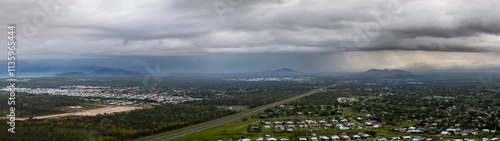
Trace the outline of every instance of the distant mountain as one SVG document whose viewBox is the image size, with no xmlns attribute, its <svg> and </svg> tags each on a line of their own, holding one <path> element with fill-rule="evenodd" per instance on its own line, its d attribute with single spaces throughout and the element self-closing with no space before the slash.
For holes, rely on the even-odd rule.
<svg viewBox="0 0 500 141">
<path fill-rule="evenodd" d="M 404 76 L 413 75 L 409 72 L 405 71 L 396 69 L 392 70 L 385 69 L 381 70 L 383 69 L 371 69 L 363 73 L 366 74 L 370 75 L 385 76 Z"/>
<path fill-rule="evenodd" d="M 64 72 L 66 73 L 56 74 L 56 76 L 85 76 L 86 74 L 82 72 Z"/>
<path fill-rule="evenodd" d="M 100 69 L 95 71 L 91 73 L 89 73 L 89 75 L 96 76 L 105 76 L 122 75 L 140 75 L 140 73 L 132 71 L 123 70 L 121 69 L 106 68 L 104 69 Z"/>
<path fill-rule="evenodd" d="M 281 69 L 276 70 L 273 72 L 298 72 L 290 68 L 283 68 Z"/>
<path fill-rule="evenodd" d="M 70 72 L 82 72 L 87 73 L 95 71 L 100 69 L 104 69 L 107 67 L 93 66 L 46 66 L 44 67 L 25 68 L 20 68 L 19 71 L 22 72 L 42 73 L 53 73 Z"/>
</svg>

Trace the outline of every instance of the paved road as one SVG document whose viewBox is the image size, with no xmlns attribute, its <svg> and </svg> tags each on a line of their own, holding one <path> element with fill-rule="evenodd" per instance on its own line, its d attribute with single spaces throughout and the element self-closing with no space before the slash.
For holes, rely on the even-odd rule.
<svg viewBox="0 0 500 141">
<path fill-rule="evenodd" d="M 194 133 L 206 130 L 212 128 L 217 127 L 230 122 L 240 119 L 249 115 L 257 112 L 277 105 L 278 104 L 287 102 L 301 98 L 310 95 L 319 91 L 324 88 L 319 88 L 321 89 L 316 89 L 303 94 L 286 99 L 276 102 L 273 104 L 269 104 L 264 106 L 258 107 L 258 108 L 238 116 L 232 117 L 218 121 L 216 122 L 191 129 L 186 130 L 175 134 L 171 134 L 163 136 L 158 137 L 153 139 L 149 139 L 148 141 L 165 140 L 170 140 L 188 135 Z"/>
</svg>

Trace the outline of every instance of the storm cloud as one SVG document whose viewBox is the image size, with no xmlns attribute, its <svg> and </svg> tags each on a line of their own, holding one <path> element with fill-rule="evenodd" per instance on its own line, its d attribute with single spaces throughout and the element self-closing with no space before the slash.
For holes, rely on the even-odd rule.
<svg viewBox="0 0 500 141">
<path fill-rule="evenodd" d="M 229 0 L 129 1 L 125 0 L 105 1 L 91 0 L 87 1 L 41 0 L 42 6 L 36 2 L 5 0 L 0 3 L 1 18 L 0 23 L 3 27 L 15 23 L 18 27 L 21 57 L 25 59 L 37 60 L 50 59 L 72 59 L 105 58 L 134 58 L 175 56 L 187 58 L 194 56 L 209 58 L 213 56 L 236 56 L 243 53 L 247 60 L 259 55 L 292 56 L 302 61 L 302 66 L 295 63 L 281 63 L 262 65 L 262 69 L 279 67 L 283 64 L 294 64 L 299 69 L 317 71 L 342 70 L 348 71 L 375 68 L 390 68 L 415 69 L 422 65 L 430 69 L 481 68 L 500 67 L 498 63 L 500 46 L 500 1 L 432 0 L 381 0 L 359 1 L 331 0 Z M 36 14 L 44 11 L 43 5 L 56 4 L 55 15 L 48 15 L 47 23 L 41 26 L 36 26 L 37 32 L 31 37 L 23 36 L 22 27 L 31 24 L 37 24 L 37 20 L 44 19 Z M 425 63 L 412 59 L 397 63 L 383 58 L 384 55 L 404 57 L 415 53 L 432 63 Z M 460 57 L 469 59 L 468 63 L 457 63 L 447 67 L 439 54 L 445 54 L 458 62 Z M 360 54 L 373 58 L 360 61 Z M 218 63 L 222 66 L 228 67 L 227 63 Z"/>
</svg>

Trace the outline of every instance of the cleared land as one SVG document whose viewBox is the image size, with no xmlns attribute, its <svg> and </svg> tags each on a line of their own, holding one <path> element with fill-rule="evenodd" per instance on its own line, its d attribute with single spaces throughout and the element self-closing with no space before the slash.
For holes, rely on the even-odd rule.
<svg viewBox="0 0 500 141">
<path fill-rule="evenodd" d="M 94 116 L 99 114 L 103 114 L 107 113 L 108 114 L 120 112 L 125 112 L 134 110 L 138 109 L 142 109 L 146 107 L 142 107 L 124 106 L 105 106 L 105 107 L 93 109 L 85 110 L 69 113 L 56 114 L 52 115 L 40 116 L 34 117 L 34 119 L 38 119 L 55 118 L 59 118 L 73 116 Z M 28 118 L 26 118 L 16 118 L 16 120 L 24 120 Z M 7 117 L 3 117 L 1 118 L 5 118 Z"/>
<path fill-rule="evenodd" d="M 58 118 L 70 116 L 95 116 L 95 115 L 107 113 L 107 114 L 119 112 L 124 112 L 138 109 L 142 109 L 143 107 L 122 106 L 105 106 L 107 107 L 93 109 L 80 111 L 71 113 L 67 113 L 51 115 L 34 117 L 36 119 L 54 118 Z"/>
</svg>

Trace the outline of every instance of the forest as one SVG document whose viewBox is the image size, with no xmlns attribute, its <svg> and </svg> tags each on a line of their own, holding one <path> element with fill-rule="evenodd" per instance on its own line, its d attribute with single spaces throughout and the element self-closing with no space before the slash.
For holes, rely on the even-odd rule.
<svg viewBox="0 0 500 141">
<path fill-rule="evenodd" d="M 74 141 L 81 140 L 128 140 L 143 136 L 183 127 L 235 113 L 234 111 L 217 108 L 216 106 L 205 106 L 195 103 L 188 102 L 179 104 L 167 104 L 144 110 L 137 110 L 124 113 L 99 115 L 97 116 L 83 116 L 76 118 L 68 118 L 59 120 L 51 119 L 35 119 L 16 122 L 16 133 L 12 134 L 7 132 L 0 132 L 0 140 L 62 140 L 70 140 Z M 0 127 L 6 129 L 7 124 L 1 124 Z M 1 122 L 7 122 L 4 118 Z"/>
<path fill-rule="evenodd" d="M 16 99 L 15 103 L 16 111 L 16 117 L 25 117 L 25 118 L 37 116 L 62 113 L 62 111 L 56 109 L 65 106 L 71 106 L 80 105 L 86 102 L 79 97 L 64 96 L 54 95 L 37 95 L 21 93 L 16 93 Z M 0 101 L 7 101 L 9 95 L 5 92 L 0 92 Z M 0 114 L 5 115 L 9 112 L 7 108 L 0 109 Z M 7 102 L 0 102 L 0 107 L 10 107 Z"/>
</svg>

